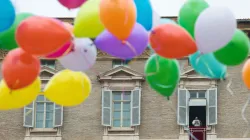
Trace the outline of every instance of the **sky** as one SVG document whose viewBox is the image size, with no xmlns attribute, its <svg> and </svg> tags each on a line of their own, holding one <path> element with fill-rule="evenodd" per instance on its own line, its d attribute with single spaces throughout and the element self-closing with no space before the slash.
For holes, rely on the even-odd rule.
<svg viewBox="0 0 250 140">
<path fill-rule="evenodd" d="M 67 18 L 68 17 L 75 17 L 77 13 L 78 9 L 70 10 L 70 11 L 62 6 L 58 1 L 59 0 L 12 0 L 18 12 L 30 12 L 37 15 L 52 17 L 57 17 L 55 18 L 63 17 Z M 234 14 L 237 19 L 250 18 L 250 0 L 206 0 L 210 5 L 211 6 L 225 6 L 230 8 Z M 161 16 L 178 16 L 178 13 L 181 7 L 186 0 L 151 0 L 152 5 L 154 10 Z"/>
</svg>

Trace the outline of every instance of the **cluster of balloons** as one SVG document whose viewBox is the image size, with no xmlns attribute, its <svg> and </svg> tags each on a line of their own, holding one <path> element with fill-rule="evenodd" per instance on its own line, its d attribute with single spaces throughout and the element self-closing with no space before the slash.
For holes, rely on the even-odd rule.
<svg viewBox="0 0 250 140">
<path fill-rule="evenodd" d="M 89 69 L 95 64 L 97 55 L 97 48 L 115 57 L 126 60 L 130 60 L 142 54 L 149 44 L 155 53 L 148 60 L 145 66 L 145 72 L 147 81 L 152 88 L 164 96 L 170 97 L 177 86 L 180 79 L 180 69 L 177 59 L 188 56 L 192 66 L 198 73 L 206 77 L 220 79 L 226 77 L 226 66 L 234 66 L 243 63 L 247 57 L 249 50 L 249 41 L 246 35 L 237 28 L 237 23 L 235 17 L 229 9 L 224 7 L 215 7 L 209 6 L 205 0 L 187 0 L 179 12 L 178 23 L 168 19 L 160 19 L 160 16 L 153 10 L 150 0 L 61 0 L 58 1 L 68 9 L 79 8 L 78 14 L 74 21 L 74 26 L 52 18 L 34 15 L 27 13 L 16 13 L 10 0 L 2 0 L 0 3 L 0 49 L 10 50 L 2 64 L 3 79 L 0 85 L 0 100 L 3 99 L 0 105 L 0 109 L 5 107 L 10 108 L 16 108 L 24 106 L 31 102 L 40 91 L 40 82 L 39 78 L 40 64 L 39 58 L 52 59 L 57 59 L 66 69 L 54 75 L 45 88 L 43 92 L 48 99 L 60 105 L 67 106 L 72 106 L 77 105 L 84 101 L 89 95 L 91 88 L 90 79 L 82 72 Z M 94 43 L 90 38 L 95 38 Z"/>
<path fill-rule="evenodd" d="M 197 73 L 208 78 L 217 79 L 224 79 L 226 76 L 227 66 L 234 66 L 242 64 L 247 59 L 249 51 L 250 43 L 248 37 L 244 32 L 237 28 L 237 21 L 231 11 L 226 7 L 215 7 L 211 6 L 204 0 L 187 0 L 181 8 L 179 14 L 177 24 L 170 22 L 158 25 L 153 28 L 150 33 L 150 44 L 155 53 L 148 60 L 145 67 L 146 78 L 150 86 L 159 93 L 168 97 L 172 95 L 180 79 L 180 74 L 179 65 L 176 59 L 188 56 L 191 65 Z M 250 89 L 250 62 L 247 62 L 243 70 L 243 79 Z"/>
<path fill-rule="evenodd" d="M 4 0 L 0 2 L 0 48 L 9 51 L 2 63 L 2 69 L 3 79 L 0 84 L 0 109 L 4 110 L 20 108 L 29 104 L 34 100 L 35 100 L 38 94 L 43 94 L 50 100 L 59 105 L 68 106 L 74 106 L 83 102 L 89 95 L 91 91 L 91 82 L 87 75 L 82 72 L 91 68 L 95 63 L 97 55 L 97 50 L 93 42 L 90 38 L 85 37 L 75 37 L 73 33 L 74 28 L 71 24 L 62 22 L 59 20 L 52 18 L 34 15 L 30 13 L 16 13 L 13 5 L 10 0 Z M 54 75 L 47 84 L 45 88 L 41 92 L 41 81 L 39 77 L 40 69 L 40 58 L 45 59 L 58 59 L 61 64 L 67 69 L 62 71 L 61 71 Z M 71 8 L 75 5 L 72 3 Z"/>
</svg>

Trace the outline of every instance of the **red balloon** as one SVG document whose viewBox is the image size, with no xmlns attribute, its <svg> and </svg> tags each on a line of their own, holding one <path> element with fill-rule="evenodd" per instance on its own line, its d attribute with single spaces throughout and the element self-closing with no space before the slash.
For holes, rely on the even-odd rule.
<svg viewBox="0 0 250 140">
<path fill-rule="evenodd" d="M 16 39 L 18 44 L 22 49 L 30 54 L 40 56 L 44 56 L 54 52 L 64 45 L 66 43 L 72 40 L 72 36 L 70 31 L 60 22 L 52 18 L 47 17 L 33 16 L 22 21 L 20 25 L 18 27 L 16 33 Z"/>
<path fill-rule="evenodd" d="M 195 42 L 194 40 L 188 32 L 183 28 L 177 25 L 173 24 L 161 24 L 163 25 L 158 25 L 158 26 L 154 28 L 150 34 L 150 42 L 151 46 L 157 54 L 163 57 L 172 59 L 175 58 L 181 58 L 187 56 L 196 52 L 197 51 L 197 47 Z"/>
<path fill-rule="evenodd" d="M 16 48 L 18 49 L 11 50 L 7 55 L 4 60 L 2 64 L 2 69 L 3 77 L 7 85 L 10 89 L 18 89 L 23 88 L 29 85 L 35 81 L 39 74 L 40 70 L 40 61 L 38 58 L 31 55 L 27 53 L 20 48 Z"/>
</svg>

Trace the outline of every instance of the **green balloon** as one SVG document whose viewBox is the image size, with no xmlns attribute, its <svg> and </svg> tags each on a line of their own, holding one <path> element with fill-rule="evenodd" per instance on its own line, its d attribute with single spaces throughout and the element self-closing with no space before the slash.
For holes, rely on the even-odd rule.
<svg viewBox="0 0 250 140">
<path fill-rule="evenodd" d="M 206 1 L 202 0 L 188 0 L 182 7 L 179 13 L 178 19 L 178 23 L 189 32 L 192 37 L 194 37 L 194 30 L 196 21 L 198 17 L 202 11 L 209 7 L 208 3 Z"/>
<path fill-rule="evenodd" d="M 178 84 L 180 77 L 179 65 L 177 60 L 173 59 L 167 59 L 159 56 L 155 54 L 153 54 L 147 61 L 145 67 L 145 69 L 146 79 L 152 89 L 153 89 L 162 95 L 168 97 L 172 95 L 175 90 L 175 89 Z"/>
<path fill-rule="evenodd" d="M 18 14 L 17 14 L 13 25 L 7 30 L 5 31 L 0 33 L 0 49 L 9 50 L 10 50 L 14 49 L 18 47 L 18 45 L 15 39 L 15 33 L 19 24 L 25 19 L 33 15 L 29 13 L 20 13 Z"/>
<path fill-rule="evenodd" d="M 242 31 L 238 29 L 237 29 L 231 41 L 224 47 L 220 49 L 215 52 L 214 53 L 215 58 L 221 63 L 228 66 L 233 66 L 238 65 L 242 63 L 247 59 L 249 51 L 250 43 L 247 35 Z"/>
</svg>

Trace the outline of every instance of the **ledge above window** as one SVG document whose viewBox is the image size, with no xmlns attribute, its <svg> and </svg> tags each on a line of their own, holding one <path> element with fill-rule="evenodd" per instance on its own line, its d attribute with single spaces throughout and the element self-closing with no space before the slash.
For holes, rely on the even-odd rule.
<svg viewBox="0 0 250 140">
<path fill-rule="evenodd" d="M 113 132 L 111 131 L 116 132 L 122 132 L 127 131 L 125 132 L 129 131 L 133 131 L 136 129 L 133 127 L 110 127 L 109 126 L 108 131 L 109 131 Z"/>
</svg>

